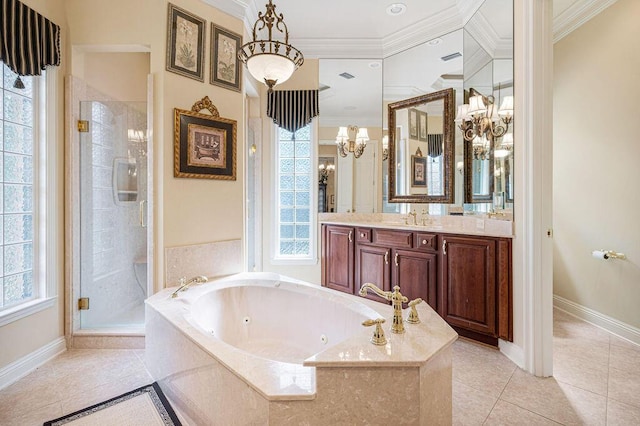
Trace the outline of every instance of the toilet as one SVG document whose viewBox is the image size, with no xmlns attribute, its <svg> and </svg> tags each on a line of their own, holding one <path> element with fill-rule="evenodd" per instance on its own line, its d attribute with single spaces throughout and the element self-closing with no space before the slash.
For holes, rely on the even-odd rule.
<svg viewBox="0 0 640 426">
<path fill-rule="evenodd" d="M 136 281 L 138 285 L 146 296 L 147 292 L 147 258 L 139 258 L 134 261 L 134 270 Z"/>
</svg>

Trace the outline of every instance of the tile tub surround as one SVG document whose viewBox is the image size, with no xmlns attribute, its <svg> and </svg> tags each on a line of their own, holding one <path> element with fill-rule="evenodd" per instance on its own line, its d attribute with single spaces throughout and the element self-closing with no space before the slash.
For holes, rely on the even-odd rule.
<svg viewBox="0 0 640 426">
<path fill-rule="evenodd" d="M 398 413 L 402 413 L 401 421 L 407 424 L 451 424 L 452 393 L 451 346 L 458 336 L 427 304 L 417 305 L 423 323 L 416 325 L 407 325 L 407 332 L 401 336 L 388 332 L 393 316 L 392 307 L 354 296 L 340 294 L 309 284 L 271 274 L 247 273 L 192 288 L 175 299 L 170 298 L 171 288 L 161 292 L 147 300 L 146 354 L 148 369 L 170 398 L 178 404 L 177 408 L 193 420 L 194 424 L 225 424 L 232 418 L 239 424 L 297 424 L 303 419 L 311 424 L 327 424 L 343 422 L 349 418 L 376 425 L 382 418 L 397 423 Z M 337 304 L 354 304 L 364 312 L 374 312 L 387 320 L 384 327 L 388 342 L 386 346 L 374 346 L 368 341 L 374 329 L 362 327 L 352 336 L 306 359 L 302 365 L 275 361 L 255 356 L 208 335 L 189 317 L 190 305 L 201 296 L 216 289 L 246 281 L 248 277 L 264 277 L 260 285 L 274 285 L 278 279 L 284 293 L 291 286 L 313 297 L 327 298 Z M 273 306 L 274 313 L 286 308 L 286 295 L 283 296 L 285 306 Z M 389 404 L 389 395 L 393 395 L 393 404 Z"/>
<path fill-rule="evenodd" d="M 403 229 L 427 232 L 456 234 L 511 238 L 514 236 L 513 229 L 513 224 L 512 220 L 492 219 L 482 215 L 468 216 L 436 215 L 428 215 L 430 223 L 426 226 L 405 224 L 406 214 L 380 213 L 318 213 L 318 224 L 329 224 L 394 229 Z M 417 211 L 417 220 L 420 221 L 421 215 Z"/>
<path fill-rule="evenodd" d="M 191 277 L 199 275 L 203 275 L 210 278 L 234 274 L 244 271 L 242 262 L 243 256 L 241 239 L 233 240 L 166 248 L 165 253 L 166 264 L 165 281 L 166 286 L 175 286 L 181 277 Z"/>
</svg>

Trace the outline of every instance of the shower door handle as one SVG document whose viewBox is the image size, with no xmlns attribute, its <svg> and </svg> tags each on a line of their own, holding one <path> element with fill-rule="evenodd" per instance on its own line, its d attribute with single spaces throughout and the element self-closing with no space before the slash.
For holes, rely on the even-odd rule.
<svg viewBox="0 0 640 426">
<path fill-rule="evenodd" d="M 147 203 L 147 200 L 142 200 L 139 204 L 139 220 L 141 227 L 146 228 L 147 224 L 145 220 L 145 211 L 146 211 L 145 207 Z"/>
</svg>

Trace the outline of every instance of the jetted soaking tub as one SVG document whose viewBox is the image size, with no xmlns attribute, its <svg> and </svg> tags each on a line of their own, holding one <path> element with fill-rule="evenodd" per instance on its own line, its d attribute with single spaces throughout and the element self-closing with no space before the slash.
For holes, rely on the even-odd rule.
<svg viewBox="0 0 640 426">
<path fill-rule="evenodd" d="M 357 422 L 371 424 L 451 424 L 451 345 L 458 335 L 425 303 L 418 305 L 422 323 L 415 325 L 407 324 L 404 335 L 391 334 L 389 329 L 392 319 L 392 306 L 344 294 L 275 274 L 245 273 L 210 282 L 179 293 L 178 298 L 171 298 L 172 288 L 162 291 L 147 300 L 146 359 L 151 373 L 178 409 L 195 424 L 328 424 Z M 385 317 L 384 329 L 389 342 L 384 346 L 375 346 L 369 341 L 374 329 L 360 325 L 364 320 Z"/>
</svg>

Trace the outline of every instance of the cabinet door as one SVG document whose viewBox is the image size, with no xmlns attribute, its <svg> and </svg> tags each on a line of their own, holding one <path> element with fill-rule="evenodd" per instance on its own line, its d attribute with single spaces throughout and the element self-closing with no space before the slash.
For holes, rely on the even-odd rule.
<svg viewBox="0 0 640 426">
<path fill-rule="evenodd" d="M 440 315 L 451 325 L 493 336 L 496 334 L 495 241 L 490 239 L 466 237 L 441 236 L 442 245 L 442 275 L 439 306 Z"/>
<path fill-rule="evenodd" d="M 356 257 L 355 286 L 354 293 L 357 294 L 362 285 L 366 283 L 372 283 L 380 288 L 384 291 L 390 291 L 390 268 L 391 248 L 371 246 L 358 244 L 356 247 Z M 368 294 L 366 297 L 372 300 L 384 302 L 384 299 L 374 295 Z"/>
<path fill-rule="evenodd" d="M 392 285 L 399 285 L 401 293 L 410 300 L 420 297 L 435 310 L 437 305 L 436 290 L 436 279 L 437 257 L 436 253 L 427 253 L 397 249 L 399 250 L 393 250 L 393 264 L 394 264 Z"/>
<path fill-rule="evenodd" d="M 327 225 L 325 229 L 325 265 L 324 284 L 326 287 L 352 294 L 354 289 L 354 276 L 353 272 L 354 262 L 354 228 L 350 227 Z"/>
</svg>

